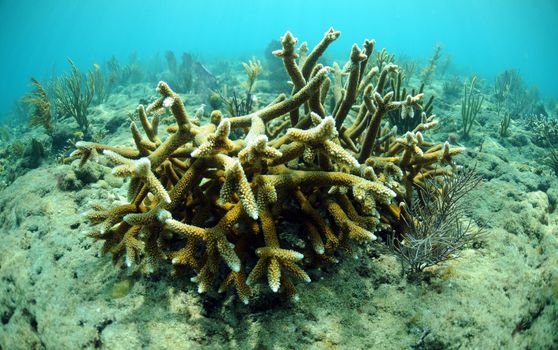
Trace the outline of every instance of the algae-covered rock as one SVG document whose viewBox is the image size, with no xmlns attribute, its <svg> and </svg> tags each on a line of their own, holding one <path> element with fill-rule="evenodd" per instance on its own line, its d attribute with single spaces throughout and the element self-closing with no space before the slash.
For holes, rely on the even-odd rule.
<svg viewBox="0 0 558 350">
<path fill-rule="evenodd" d="M 132 288 L 134 284 L 134 280 L 130 277 L 121 280 L 114 283 L 111 289 L 111 297 L 115 299 L 121 298 L 125 296 L 129 293 Z"/>
</svg>

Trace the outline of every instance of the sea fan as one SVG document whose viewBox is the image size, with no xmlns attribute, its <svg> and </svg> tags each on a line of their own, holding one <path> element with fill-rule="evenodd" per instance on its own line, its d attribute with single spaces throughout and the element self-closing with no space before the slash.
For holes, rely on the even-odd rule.
<svg viewBox="0 0 558 350">
<path fill-rule="evenodd" d="M 443 187 L 427 186 L 420 190 L 417 197 L 407 209 L 409 218 L 404 220 L 408 228 L 401 238 L 392 237 L 390 241 L 390 247 L 401 260 L 404 270 L 410 277 L 416 276 L 426 268 L 455 257 L 459 251 L 479 238 L 483 231 L 482 227 L 478 227 L 473 221 L 467 218 L 470 210 L 470 206 L 465 197 L 471 191 L 479 185 L 482 180 L 473 169 L 461 170 L 452 176 L 447 176 L 442 179 Z"/>
</svg>

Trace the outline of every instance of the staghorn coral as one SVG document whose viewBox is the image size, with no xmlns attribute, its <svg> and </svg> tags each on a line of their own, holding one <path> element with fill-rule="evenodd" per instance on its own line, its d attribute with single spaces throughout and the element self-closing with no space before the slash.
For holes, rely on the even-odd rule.
<svg viewBox="0 0 558 350">
<path fill-rule="evenodd" d="M 412 130 L 423 121 L 421 118 L 414 118 L 415 115 L 421 116 L 423 112 L 427 115 L 432 115 L 434 95 L 431 95 L 426 101 L 426 103 L 417 103 L 410 107 L 398 109 L 392 111 L 388 113 L 389 120 L 392 125 L 397 127 L 399 131 L 404 132 Z M 408 95 L 407 91 L 410 91 L 411 96 L 416 96 L 415 88 L 405 87 L 403 81 L 408 80 L 407 73 L 404 69 L 400 69 L 396 75 L 396 77 L 392 77 L 389 82 L 389 89 L 395 93 L 394 99 L 399 100 L 404 98 Z M 418 93 L 422 95 L 425 85 L 421 83 Z"/>
<path fill-rule="evenodd" d="M 253 286 L 264 277 L 271 291 L 293 296 L 296 292 L 294 281 L 310 282 L 307 267 L 336 261 L 339 256 L 388 233 L 401 234 L 406 230 L 404 202 L 409 202 L 417 188 L 428 189 L 435 186 L 437 177 L 452 175 L 452 158 L 464 149 L 429 143 L 422 134 L 438 124 L 432 117 L 423 116 L 422 123 L 401 137 L 381 124 L 388 111 L 413 108 L 421 99 L 423 94 L 405 96 L 401 101 L 393 100 L 394 93 L 384 91 L 388 77 L 398 71 L 398 67 L 390 63 L 383 65 L 362 90 L 358 90 L 373 51 L 373 41 L 366 40 L 364 51 L 355 44 L 352 49 L 344 95 L 336 101 L 333 115 L 325 115 L 330 68 L 317 63 L 325 48 L 341 34 L 331 29 L 299 67 L 295 51 L 297 40 L 288 31 L 282 39 L 283 49 L 274 53 L 281 58 L 295 85 L 290 97 L 280 96 L 267 106 L 245 115 L 224 118 L 219 111 L 213 111 L 207 124 L 199 125 L 192 121 L 180 97 L 163 81 L 157 85 L 160 98 L 146 107 L 140 105 L 137 111 L 145 137 L 132 122 L 131 130 L 136 147 L 113 147 L 81 141 L 69 159 L 81 158 L 82 164 L 102 153 L 115 163 L 114 175 L 129 177 L 128 202 L 110 209 L 96 208 L 88 214 L 93 224 L 99 224 L 91 236 L 104 242 L 102 253 L 111 252 L 116 262 L 123 257 L 127 264 L 171 262 L 177 273 L 189 274 L 200 292 L 208 291 L 219 280 L 221 292 L 233 287 L 242 301 L 247 303 L 254 292 Z M 166 137 L 158 136 L 158 117 L 162 110 L 170 110 L 176 121 Z M 294 246 L 277 231 L 283 222 L 292 223 L 290 235 L 296 235 L 306 246 Z M 234 129 L 245 132 L 245 137 L 232 140 L 229 135 Z M 270 126 L 280 122 L 279 131 L 270 132 Z M 357 116 L 352 115 L 354 106 L 359 107 Z"/>
</svg>

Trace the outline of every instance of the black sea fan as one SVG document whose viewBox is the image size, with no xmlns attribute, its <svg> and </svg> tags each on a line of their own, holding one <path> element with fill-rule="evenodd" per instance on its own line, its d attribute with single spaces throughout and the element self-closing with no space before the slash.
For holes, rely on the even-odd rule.
<svg viewBox="0 0 558 350">
<path fill-rule="evenodd" d="M 452 176 L 443 177 L 443 184 L 441 188 L 432 184 L 420 190 L 417 197 L 407 209 L 408 217 L 405 221 L 407 228 L 406 232 L 399 238 L 395 237 L 391 238 L 390 247 L 402 262 L 404 271 L 410 276 L 415 276 L 426 268 L 454 257 L 461 249 L 478 239 L 483 230 L 475 225 L 473 221 L 467 218 L 470 207 L 465 196 L 482 181 L 473 168 L 468 170 L 459 170 Z"/>
</svg>

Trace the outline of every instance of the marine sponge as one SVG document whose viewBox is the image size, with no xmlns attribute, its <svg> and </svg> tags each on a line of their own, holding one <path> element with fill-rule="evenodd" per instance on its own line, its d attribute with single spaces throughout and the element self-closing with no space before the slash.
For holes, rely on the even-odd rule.
<svg viewBox="0 0 558 350">
<path fill-rule="evenodd" d="M 326 109 L 329 84 L 329 68 L 317 64 L 319 57 L 341 33 L 330 29 L 299 68 L 295 51 L 297 41 L 289 32 L 282 38 L 283 49 L 275 53 L 282 58 L 295 86 L 290 97 L 279 97 L 271 104 L 248 115 L 225 118 L 217 111 L 213 111 L 211 120 L 201 126 L 191 122 L 181 98 L 163 81 L 156 87 L 161 97 L 146 108 L 140 105 L 137 111 L 147 140 L 133 123 L 131 128 L 136 148 L 116 147 L 80 142 L 71 159 L 81 157 L 82 164 L 101 152 L 115 163 L 114 174 L 130 178 L 128 194 L 130 203 L 109 210 L 99 209 L 90 214 L 91 222 L 100 224 L 92 235 L 104 242 L 103 252 L 112 252 L 115 261 L 124 256 L 127 264 L 171 262 L 177 272 L 189 274 L 201 293 L 207 291 L 220 281 L 220 292 L 234 287 L 243 303 L 249 301 L 255 285 L 265 274 L 270 291 L 294 296 L 296 292 L 294 281 L 311 282 L 306 268 L 336 261 L 344 252 L 390 234 L 401 235 L 406 230 L 404 205 L 417 189 L 436 185 L 435 177 L 452 174 L 452 157 L 463 149 L 428 143 L 422 134 L 437 125 L 433 117 L 423 116 L 424 122 L 400 138 L 393 129 L 382 127 L 382 118 L 391 110 L 409 108 L 420 101 L 422 94 L 393 101 L 394 92 L 385 90 L 387 76 L 397 72 L 397 66 L 390 63 L 381 67 L 368 67 L 374 42 L 366 39 L 364 51 L 354 45 L 350 54 L 349 75 L 342 98 L 336 99 L 332 108 Z M 176 121 L 167 137 L 160 137 L 157 130 L 160 109 L 170 110 Z M 286 131 L 269 132 L 271 124 L 289 113 L 291 125 Z M 232 129 L 245 130 L 245 137 L 233 141 L 228 137 Z M 353 119 L 352 112 L 355 104 L 360 115 Z M 299 244 L 294 245 L 288 236 L 297 236 Z M 324 116 L 324 110 L 334 110 L 333 116 Z M 290 223 L 288 232 L 276 232 L 285 229 L 284 223 Z M 365 75 L 367 69 L 375 73 Z"/>
</svg>

